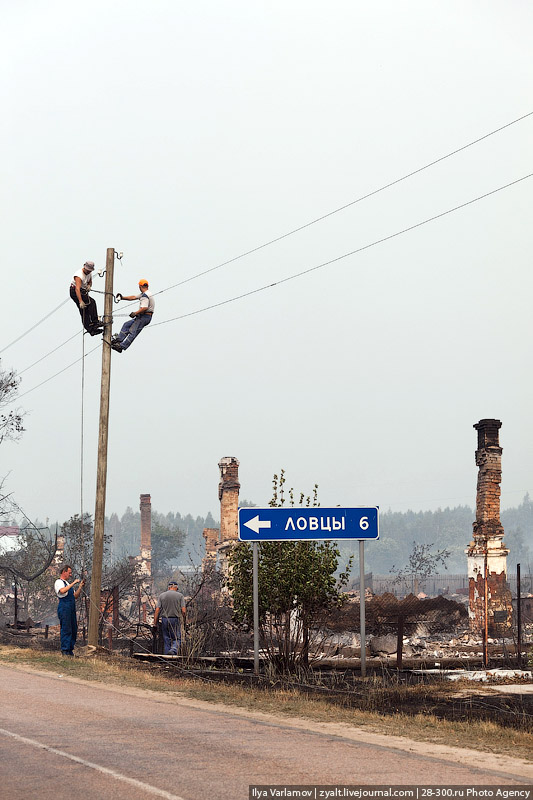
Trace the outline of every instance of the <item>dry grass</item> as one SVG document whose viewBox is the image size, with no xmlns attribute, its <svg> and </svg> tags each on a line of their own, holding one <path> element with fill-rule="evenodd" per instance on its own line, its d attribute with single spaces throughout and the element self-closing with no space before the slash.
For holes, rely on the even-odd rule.
<svg viewBox="0 0 533 800">
<path fill-rule="evenodd" d="M 30 666 L 36 669 L 58 672 L 83 680 L 95 681 L 118 686 L 145 689 L 272 714 L 278 718 L 295 717 L 322 722 L 344 723 L 376 733 L 407 737 L 417 741 L 424 741 L 508 755 L 533 761 L 533 734 L 512 725 L 514 712 L 509 712 L 508 725 L 500 721 L 506 717 L 498 712 L 499 722 L 441 719 L 430 711 L 441 700 L 449 700 L 451 694 L 464 692 L 465 688 L 445 683 L 429 686 L 383 688 L 377 680 L 367 679 L 364 694 L 374 698 L 366 703 L 371 709 L 348 707 L 341 701 L 327 697 L 310 697 L 296 688 L 281 688 L 259 689 L 189 677 L 171 667 L 162 672 L 122 657 L 98 654 L 94 656 L 68 659 L 58 654 L 34 649 L 0 645 L 0 663 Z M 428 706 L 419 713 L 403 713 L 401 708 L 410 696 L 412 700 L 416 693 L 418 705 Z M 473 696 L 480 688 L 466 687 Z M 381 713 L 377 707 L 380 703 L 389 713 Z M 524 718 L 526 725 L 530 722 L 527 713 Z"/>
</svg>

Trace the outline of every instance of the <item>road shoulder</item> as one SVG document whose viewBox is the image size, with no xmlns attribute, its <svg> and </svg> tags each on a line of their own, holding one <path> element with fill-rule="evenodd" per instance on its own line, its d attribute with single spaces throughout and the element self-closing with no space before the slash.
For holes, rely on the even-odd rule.
<svg viewBox="0 0 533 800">
<path fill-rule="evenodd" d="M 25 665 L 7 664 L 0 664 L 0 669 L 11 669 L 52 679 L 87 686 L 131 697 L 140 697 L 167 704 L 177 704 L 211 712 L 251 719 L 271 726 L 296 729 L 400 751 L 451 762 L 505 775 L 529 779 L 533 784 L 533 763 L 520 759 L 496 753 L 489 753 L 435 743 L 415 741 L 406 737 L 376 733 L 344 723 L 320 722 L 308 719 L 276 715 L 260 711 L 253 711 L 232 705 L 189 698 L 178 692 L 158 692 L 153 690 L 102 683 L 98 681 L 85 680 L 50 671 L 36 669 Z"/>
</svg>

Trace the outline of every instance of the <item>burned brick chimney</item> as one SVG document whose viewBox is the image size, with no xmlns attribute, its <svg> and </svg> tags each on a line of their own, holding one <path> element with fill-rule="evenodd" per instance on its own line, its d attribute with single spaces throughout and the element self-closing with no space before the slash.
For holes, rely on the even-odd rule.
<svg viewBox="0 0 533 800">
<path fill-rule="evenodd" d="M 220 536 L 218 549 L 220 568 L 223 573 L 227 573 L 228 566 L 227 561 L 228 555 L 238 540 L 238 502 L 240 485 L 238 475 L 239 461 L 234 457 L 223 457 L 219 463 L 220 475 L 219 489 L 220 511 Z"/>
<path fill-rule="evenodd" d="M 220 476 L 219 489 L 220 511 L 220 540 L 222 543 L 228 541 L 236 541 L 238 538 L 238 502 L 240 485 L 238 475 L 239 461 L 234 457 L 225 457 L 219 462 Z"/>
<path fill-rule="evenodd" d="M 507 564 L 506 560 L 509 550 L 504 546 L 503 539 L 504 532 L 500 519 L 500 494 L 502 449 L 499 444 L 499 432 L 502 422 L 495 419 L 483 419 L 473 426 L 478 431 L 478 444 L 475 456 L 476 464 L 479 468 L 477 484 L 476 511 L 476 518 L 473 524 L 473 539 L 466 551 L 468 558 L 470 628 L 481 634 L 485 626 L 485 614 L 487 614 L 487 626 L 489 635 L 505 635 L 509 631 L 512 621 L 511 613 L 512 607 L 511 595 L 507 582 Z"/>
<path fill-rule="evenodd" d="M 140 560 L 141 573 L 151 579 L 151 556 L 152 552 L 151 543 L 151 494 L 140 494 L 140 501 L 141 529 Z"/>
</svg>

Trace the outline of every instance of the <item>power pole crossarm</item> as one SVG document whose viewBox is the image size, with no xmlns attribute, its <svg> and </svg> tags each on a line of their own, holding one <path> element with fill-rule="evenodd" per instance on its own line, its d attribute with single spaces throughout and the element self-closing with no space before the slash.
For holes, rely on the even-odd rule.
<svg viewBox="0 0 533 800">
<path fill-rule="evenodd" d="M 110 381 L 112 316 L 113 298 L 114 248 L 108 248 L 106 258 L 106 272 L 104 310 L 104 327 L 102 357 L 101 392 L 97 470 L 96 498 L 95 507 L 93 557 L 92 566 L 88 640 L 88 645 L 98 646 L 98 630 L 100 610 L 104 533 L 107 468 Z"/>
</svg>

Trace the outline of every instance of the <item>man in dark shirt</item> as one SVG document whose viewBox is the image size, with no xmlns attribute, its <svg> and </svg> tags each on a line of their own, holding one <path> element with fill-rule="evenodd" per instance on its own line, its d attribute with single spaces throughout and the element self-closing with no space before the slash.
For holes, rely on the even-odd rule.
<svg viewBox="0 0 533 800">
<path fill-rule="evenodd" d="M 186 608 L 184 596 L 178 590 L 178 584 L 174 581 L 168 582 L 168 590 L 159 595 L 154 616 L 154 626 L 157 626 L 159 619 L 161 619 L 164 644 L 164 655 L 177 655 L 181 645 L 181 626 L 180 622 L 182 619 L 183 625 L 183 631 L 185 631 L 186 617 Z"/>
</svg>

